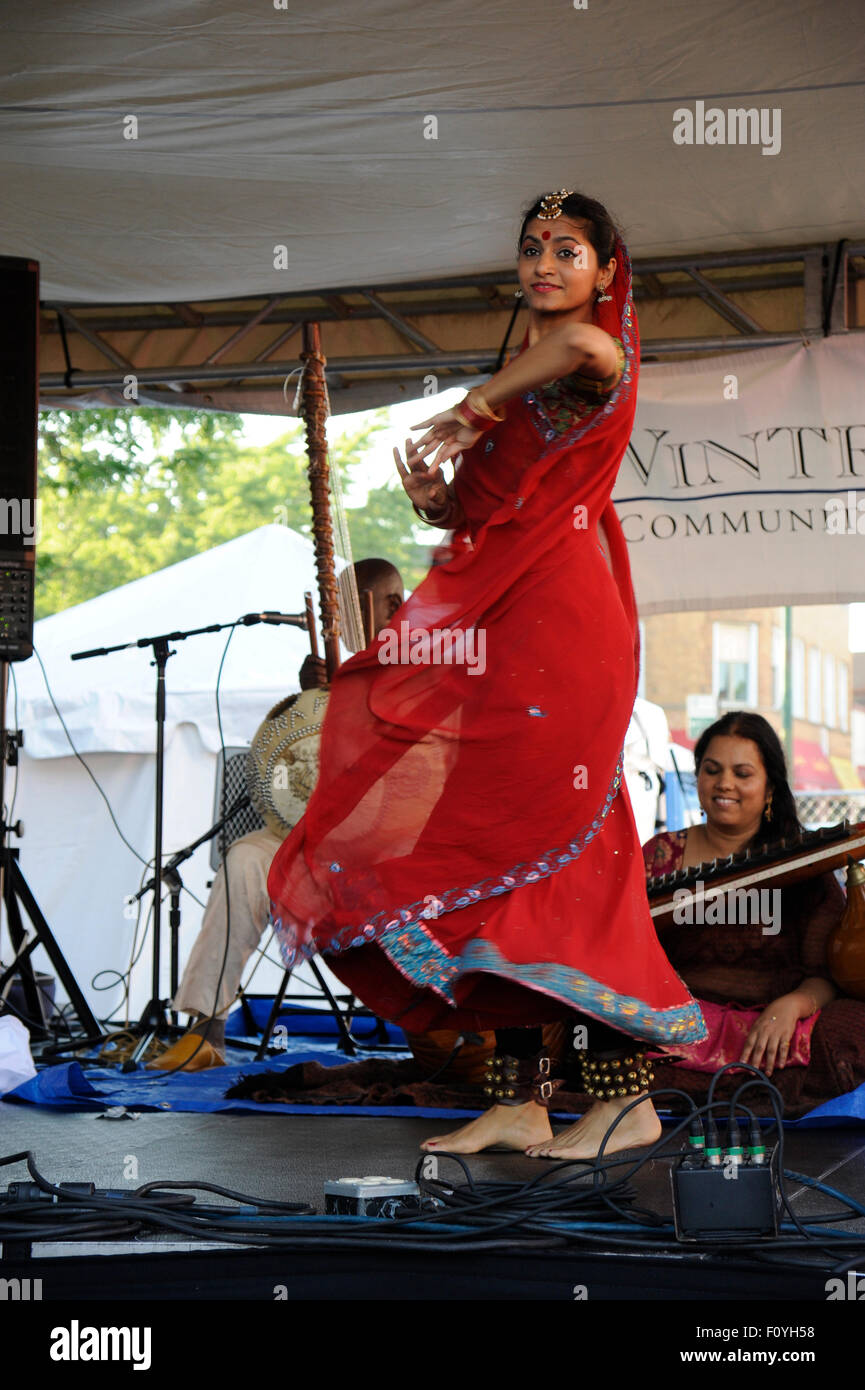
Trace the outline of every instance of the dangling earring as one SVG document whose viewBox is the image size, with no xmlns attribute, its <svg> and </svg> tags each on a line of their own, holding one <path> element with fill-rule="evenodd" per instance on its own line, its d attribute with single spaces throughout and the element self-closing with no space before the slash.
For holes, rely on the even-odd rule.
<svg viewBox="0 0 865 1390">
<path fill-rule="evenodd" d="M 606 293 L 606 286 L 601 285 L 597 287 L 597 303 L 608 302 L 612 301 L 612 296 Z"/>
<path fill-rule="evenodd" d="M 772 818 L 772 810 L 773 792 L 770 792 L 770 794 L 764 810 L 764 815 L 767 822 L 771 822 Z"/>
</svg>

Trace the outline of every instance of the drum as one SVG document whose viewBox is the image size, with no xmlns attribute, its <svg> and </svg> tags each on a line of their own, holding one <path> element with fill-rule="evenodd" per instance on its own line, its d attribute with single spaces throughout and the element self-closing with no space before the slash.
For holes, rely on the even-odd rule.
<svg viewBox="0 0 865 1390">
<path fill-rule="evenodd" d="M 301 818 L 318 777 L 320 733 L 329 697 L 329 691 L 315 688 L 283 700 L 270 711 L 254 736 L 247 758 L 247 783 L 251 801 L 269 829 L 283 839 Z"/>
</svg>

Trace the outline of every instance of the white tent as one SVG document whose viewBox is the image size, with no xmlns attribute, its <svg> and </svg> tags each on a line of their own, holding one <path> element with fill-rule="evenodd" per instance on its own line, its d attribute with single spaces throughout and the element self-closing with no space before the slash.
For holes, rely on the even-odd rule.
<svg viewBox="0 0 865 1390">
<path fill-rule="evenodd" d="M 591 0 L 492 0 L 481 11 L 458 0 L 428 0 L 420 12 L 404 0 L 320 0 L 312 9 L 284 0 L 243 7 L 234 0 L 155 0 L 135 14 L 82 0 L 6 0 L 0 20 L 0 100 L 4 111 L 0 177 L 12 193 L 0 208 L 0 252 L 37 259 L 41 268 L 41 386 L 43 403 L 162 404 L 288 412 L 282 384 L 297 362 L 303 322 L 320 321 L 334 411 L 353 411 L 428 395 L 430 378 L 457 385 L 492 367 L 513 305 L 515 246 L 521 208 L 540 192 L 566 185 L 600 198 L 622 224 L 634 263 L 644 355 L 765 347 L 819 332 L 830 300 L 833 332 L 863 324 L 862 80 L 865 33 L 846 0 L 730 0 L 720 7 L 711 0 Z"/>
<path fill-rule="evenodd" d="M 863 67 L 865 32 L 845 0 L 748 0 L 636 3 L 494 0 L 479 15 L 458 0 L 431 0 L 419 13 L 401 0 L 321 0 L 313 12 L 281 0 L 249 8 L 230 0 L 154 0 L 132 19 L 88 3 L 10 0 L 2 15 L 0 178 L 15 192 L 0 208 L 0 250 L 41 263 L 42 403 L 92 389 L 125 404 L 138 387 L 164 403 L 241 407 L 248 387 L 257 408 L 285 410 L 303 322 L 320 319 L 333 406 L 348 409 L 420 395 L 490 368 L 513 302 L 515 236 L 524 202 L 562 183 L 600 197 L 621 223 L 638 270 L 638 309 L 644 352 L 732 350 L 700 362 L 644 363 L 637 424 L 615 496 L 630 545 L 640 612 L 771 603 L 852 602 L 862 598 L 856 542 L 860 538 L 865 286 L 862 261 Z M 854 522 L 846 541 L 826 533 L 825 505 L 847 505 Z"/>
<path fill-rule="evenodd" d="M 315 589 L 313 547 L 307 539 L 284 527 L 272 524 L 36 623 L 35 643 L 71 737 L 103 787 L 126 837 L 146 861 L 153 853 L 155 734 L 155 674 L 150 647 L 72 663 L 70 653 L 153 635 L 234 620 L 251 611 L 301 612 L 304 590 Z M 138 889 L 143 867 L 120 840 L 101 797 L 72 752 L 35 658 L 12 668 L 17 685 L 17 725 L 25 731 L 14 812 L 26 829 L 20 844 L 22 870 L 78 982 L 95 1011 L 102 1016 L 122 998 L 118 988 L 99 994 L 90 983 L 98 971 L 127 969 L 134 923 L 124 912 L 126 896 Z M 177 641 L 166 671 L 165 852 L 169 855 L 195 839 L 212 824 L 219 736 L 215 696 L 217 675 L 228 632 Z M 235 629 L 220 679 L 220 707 L 226 746 L 247 745 L 270 706 L 298 687 L 297 673 L 309 647 L 306 632 L 290 626 L 254 626 Z M 185 885 L 203 900 L 211 873 L 206 845 L 182 869 Z M 181 964 L 190 949 L 200 921 L 201 907 L 185 892 L 182 901 Z M 151 995 L 149 940 L 133 978 L 133 1017 Z M 276 967 L 262 967 L 254 988 L 272 987 L 281 977 Z M 167 911 L 163 909 L 163 993 L 168 994 Z M 49 970 L 41 951 L 35 959 Z"/>
<path fill-rule="evenodd" d="M 44 297 L 73 303 L 170 302 L 470 274 L 510 265 L 519 206 L 536 193 L 565 184 L 591 190 L 623 218 L 633 255 L 660 255 L 791 245 L 862 235 L 863 28 L 848 0 L 727 0 L 658 0 L 654 3 L 492 0 L 481 9 L 458 0 L 434 0 L 419 8 L 400 0 L 321 0 L 313 7 L 275 0 L 251 6 L 232 0 L 155 0 L 137 9 L 52 0 L 7 0 L 0 23 L 4 53 L 0 74 L 5 136 L 0 177 L 13 190 L 0 217 L 3 250 L 41 261 Z M 764 110 L 778 140 L 738 143 L 675 139 L 682 108 L 696 115 L 703 108 Z"/>
</svg>

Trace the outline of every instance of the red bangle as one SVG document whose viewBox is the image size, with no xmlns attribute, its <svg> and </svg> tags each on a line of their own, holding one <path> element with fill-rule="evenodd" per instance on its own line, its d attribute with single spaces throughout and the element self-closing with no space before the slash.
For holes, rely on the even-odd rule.
<svg viewBox="0 0 865 1390">
<path fill-rule="evenodd" d="M 468 428 L 477 431 L 483 432 L 492 428 L 496 421 L 477 412 L 468 402 L 468 396 L 453 409 L 457 419 Z"/>
</svg>

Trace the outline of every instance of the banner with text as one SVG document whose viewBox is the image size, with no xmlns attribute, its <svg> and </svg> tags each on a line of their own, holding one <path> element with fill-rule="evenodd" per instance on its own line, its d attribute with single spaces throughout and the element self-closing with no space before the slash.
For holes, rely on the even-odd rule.
<svg viewBox="0 0 865 1390">
<path fill-rule="evenodd" d="M 640 614 L 675 610 L 862 601 L 865 595 L 865 337 L 859 334 L 669 365 L 649 364 L 642 368 L 635 425 L 613 496 L 628 544 Z"/>
</svg>

